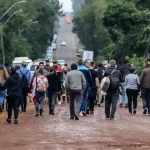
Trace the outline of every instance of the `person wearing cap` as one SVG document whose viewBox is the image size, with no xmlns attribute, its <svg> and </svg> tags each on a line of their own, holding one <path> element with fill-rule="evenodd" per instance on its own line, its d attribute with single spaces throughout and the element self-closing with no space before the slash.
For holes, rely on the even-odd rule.
<svg viewBox="0 0 150 150">
<path fill-rule="evenodd" d="M 44 68 L 48 73 L 49 73 L 51 66 L 50 65 L 50 61 L 48 60 L 46 60 L 46 64 Z"/>
<path fill-rule="evenodd" d="M 116 62 L 115 60 L 111 60 L 109 64 L 110 64 L 110 66 L 105 72 L 104 77 L 108 77 L 110 78 L 110 76 L 118 79 L 119 83 L 116 81 L 117 82 L 116 85 L 118 85 L 117 88 L 114 89 L 111 85 L 113 84 L 111 82 L 113 81 L 110 80 L 110 85 L 107 91 L 107 94 L 105 100 L 105 109 L 106 119 L 109 119 L 114 120 L 117 104 L 119 97 L 119 86 L 122 82 L 122 78 L 121 74 L 119 70 L 116 70 Z M 110 111 L 110 107 L 112 106 L 111 113 Z"/>
<path fill-rule="evenodd" d="M 143 114 L 147 114 L 147 110 L 149 115 L 150 115 L 150 62 L 148 62 L 147 67 L 148 68 L 145 68 L 142 72 L 140 79 L 141 87 L 141 93 L 143 104 L 143 110 L 144 108 Z"/>
<path fill-rule="evenodd" d="M 28 91 L 30 87 L 31 82 L 32 78 L 31 80 L 31 75 L 30 71 L 26 68 L 26 64 L 27 65 L 25 61 L 23 61 L 22 64 L 21 68 L 17 70 L 17 72 L 19 75 L 21 79 L 21 83 L 22 93 L 22 104 L 21 105 L 22 113 L 25 113 L 26 111 L 27 103 L 27 99 Z M 26 82 L 28 83 L 25 83 Z"/>
</svg>

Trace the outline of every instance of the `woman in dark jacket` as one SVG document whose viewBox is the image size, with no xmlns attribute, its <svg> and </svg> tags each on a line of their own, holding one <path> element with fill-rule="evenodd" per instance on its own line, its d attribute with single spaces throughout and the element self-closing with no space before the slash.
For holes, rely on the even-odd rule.
<svg viewBox="0 0 150 150">
<path fill-rule="evenodd" d="M 0 90 L 6 90 L 7 88 L 7 95 L 8 111 L 8 118 L 5 120 L 9 123 L 11 123 L 12 109 L 14 109 L 14 124 L 18 124 L 18 118 L 19 108 L 21 101 L 22 96 L 21 89 L 21 80 L 19 76 L 16 72 L 16 68 L 14 67 L 12 67 L 11 70 L 11 76 L 7 78 L 5 83 L 2 87 L 2 83 L 0 86 Z"/>
<path fill-rule="evenodd" d="M 60 93 L 61 89 L 61 84 L 59 76 L 57 75 L 54 67 L 53 66 L 50 70 L 49 75 L 47 77 L 49 85 L 48 90 L 49 105 L 49 114 L 54 115 L 55 102 L 57 97 L 58 93 Z"/>
</svg>

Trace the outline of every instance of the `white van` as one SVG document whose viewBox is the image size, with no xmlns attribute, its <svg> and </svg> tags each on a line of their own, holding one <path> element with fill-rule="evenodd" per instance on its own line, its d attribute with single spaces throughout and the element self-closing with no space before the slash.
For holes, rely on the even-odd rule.
<svg viewBox="0 0 150 150">
<path fill-rule="evenodd" d="M 27 65 L 33 61 L 27 57 L 15 57 L 13 61 L 12 62 L 12 66 L 21 66 L 23 60 L 24 61 L 25 61 Z"/>
</svg>

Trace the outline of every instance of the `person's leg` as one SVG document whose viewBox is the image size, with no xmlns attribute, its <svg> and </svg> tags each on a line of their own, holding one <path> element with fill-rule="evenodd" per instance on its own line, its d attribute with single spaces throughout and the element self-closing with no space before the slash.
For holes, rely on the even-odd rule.
<svg viewBox="0 0 150 150">
<path fill-rule="evenodd" d="M 125 104 L 126 109 L 128 106 L 128 99 L 126 91 L 126 86 L 124 86 L 124 92 Z"/>
<path fill-rule="evenodd" d="M 52 92 L 50 91 L 48 91 L 48 95 L 49 107 L 49 114 L 51 114 L 51 111 L 52 107 L 51 109 L 52 103 Z"/>
<path fill-rule="evenodd" d="M 112 102 L 112 107 L 110 119 L 112 119 L 113 120 L 115 116 L 114 117 L 116 110 L 117 104 L 119 96 L 119 92 L 117 91 L 114 93 L 112 93 L 112 100 L 111 104 Z"/>
<path fill-rule="evenodd" d="M 39 102 L 40 96 L 38 92 L 36 94 L 36 116 L 35 114 L 36 117 L 39 116 Z"/>
<path fill-rule="evenodd" d="M 105 100 L 105 110 L 106 118 L 110 118 L 110 109 L 112 98 L 112 93 L 109 89 L 107 92 L 107 94 Z"/>
<path fill-rule="evenodd" d="M 141 92 L 142 97 L 143 107 L 144 111 L 143 114 L 146 114 L 147 113 L 148 105 L 148 94 L 147 89 L 142 89 Z"/>
<path fill-rule="evenodd" d="M 4 112 L 3 111 L 3 107 L 4 99 L 5 96 L 4 91 L 0 91 L 0 113 Z"/>
<path fill-rule="evenodd" d="M 57 92 L 53 92 L 52 95 L 52 101 L 51 110 L 51 114 L 54 115 L 55 103 L 58 93 Z"/>
<path fill-rule="evenodd" d="M 133 113 L 136 114 L 137 103 L 138 91 L 139 90 L 134 90 L 133 93 L 133 109 L 134 109 Z"/>
<path fill-rule="evenodd" d="M 87 115 L 85 114 L 87 106 L 88 92 L 88 87 L 87 87 L 84 92 L 83 94 L 83 98 L 81 106 L 81 112 L 84 114 L 82 115 Z"/>
<path fill-rule="evenodd" d="M 26 112 L 27 102 L 28 89 L 25 89 L 24 98 L 24 112 Z"/>
<path fill-rule="evenodd" d="M 90 100 L 90 105 L 89 109 L 91 114 L 93 114 L 94 108 L 94 103 L 95 97 L 91 97 L 89 100 Z"/>
<path fill-rule="evenodd" d="M 120 105 L 118 106 L 122 107 L 123 105 L 123 91 L 121 87 L 119 87 L 120 92 L 119 97 L 120 101 Z"/>
<path fill-rule="evenodd" d="M 148 113 L 150 116 L 150 90 L 148 90 Z"/>
<path fill-rule="evenodd" d="M 11 121 L 12 112 L 13 102 L 13 98 L 10 96 L 7 97 L 8 101 L 8 115 L 7 122 L 10 123 Z"/>
<path fill-rule="evenodd" d="M 43 109 L 44 105 L 45 97 L 46 96 L 45 93 L 41 95 L 40 102 L 40 116 L 43 116 L 42 112 L 43 114 Z"/>
<path fill-rule="evenodd" d="M 129 113 L 133 114 L 132 113 L 132 91 L 129 89 L 126 90 L 126 91 L 128 99 L 128 103 Z"/>
<path fill-rule="evenodd" d="M 70 110 L 70 119 L 74 119 L 75 113 L 74 103 L 75 97 L 74 93 L 70 91 L 69 93 L 70 99 L 70 104 L 69 102 Z M 80 112 L 80 107 L 79 110 Z M 82 102 L 82 99 L 81 100 Z"/>
</svg>

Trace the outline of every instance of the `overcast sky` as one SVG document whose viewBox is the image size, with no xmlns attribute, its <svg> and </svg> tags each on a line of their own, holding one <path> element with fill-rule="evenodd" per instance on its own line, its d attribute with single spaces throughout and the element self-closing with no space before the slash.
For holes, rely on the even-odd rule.
<svg viewBox="0 0 150 150">
<path fill-rule="evenodd" d="M 64 12 L 73 12 L 72 5 L 72 1 L 70 0 L 59 0 L 61 4 L 62 2 L 63 4 L 63 8 Z"/>
</svg>

